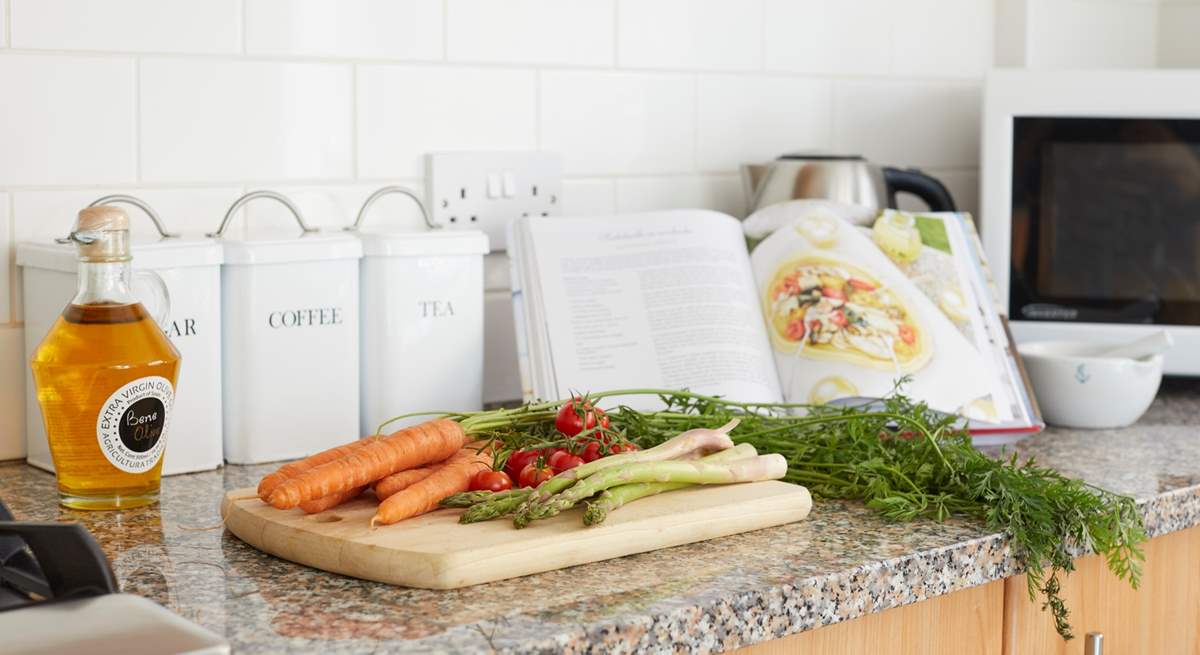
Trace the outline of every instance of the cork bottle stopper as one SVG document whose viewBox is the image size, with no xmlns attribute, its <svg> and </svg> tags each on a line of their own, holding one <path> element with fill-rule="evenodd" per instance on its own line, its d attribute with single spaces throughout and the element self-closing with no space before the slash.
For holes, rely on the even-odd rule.
<svg viewBox="0 0 1200 655">
<path fill-rule="evenodd" d="M 79 211 L 77 221 L 76 232 L 92 231 L 129 230 L 129 219 L 126 213 L 121 208 L 109 205 L 100 205 L 92 207 L 88 207 Z"/>
<path fill-rule="evenodd" d="M 121 208 L 108 205 L 100 205 L 83 209 L 78 213 L 77 222 L 71 238 L 76 242 L 80 259 L 84 261 L 97 262 L 118 262 L 130 260 L 129 243 L 129 218 Z"/>
</svg>

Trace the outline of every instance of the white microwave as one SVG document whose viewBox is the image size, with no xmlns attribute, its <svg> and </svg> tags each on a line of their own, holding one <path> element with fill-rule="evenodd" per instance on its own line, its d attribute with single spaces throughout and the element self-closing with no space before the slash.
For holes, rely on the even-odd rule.
<svg viewBox="0 0 1200 655">
<path fill-rule="evenodd" d="M 1125 71 L 1049 71 L 997 70 L 987 78 L 983 122 L 981 234 L 999 294 L 1017 341 L 1052 339 L 1114 342 L 1167 326 L 1176 345 L 1166 356 L 1165 369 L 1169 374 L 1200 375 L 1200 72 L 1163 70 Z"/>
</svg>

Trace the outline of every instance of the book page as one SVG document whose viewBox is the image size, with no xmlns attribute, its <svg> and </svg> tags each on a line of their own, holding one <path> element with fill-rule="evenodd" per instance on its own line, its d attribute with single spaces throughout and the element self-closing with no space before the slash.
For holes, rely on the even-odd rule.
<svg viewBox="0 0 1200 655">
<path fill-rule="evenodd" d="M 749 401 L 779 402 L 780 393 L 739 221 L 717 212 L 683 210 L 598 218 L 525 218 L 532 248 L 522 256 L 535 258 L 553 373 L 552 388 L 536 390 L 542 397 L 564 397 L 574 392 L 637 388 L 687 389 Z M 657 400 L 629 400 L 630 404 L 657 404 Z"/>
<path fill-rule="evenodd" d="M 1001 421 L 1013 419 L 1008 397 L 992 403 L 993 394 L 1003 393 L 995 363 L 977 347 L 978 324 L 974 289 L 961 283 L 945 229 L 922 242 L 915 227 L 899 231 L 891 253 L 886 254 L 872 237 L 871 228 L 858 227 L 833 214 L 810 214 L 784 223 L 754 248 L 751 259 L 785 399 L 790 402 L 819 404 L 847 397 L 879 398 L 888 395 L 903 377 L 909 380 L 902 392 L 941 411 L 956 413 L 974 409 L 982 399 L 991 411 L 989 418 Z"/>
</svg>

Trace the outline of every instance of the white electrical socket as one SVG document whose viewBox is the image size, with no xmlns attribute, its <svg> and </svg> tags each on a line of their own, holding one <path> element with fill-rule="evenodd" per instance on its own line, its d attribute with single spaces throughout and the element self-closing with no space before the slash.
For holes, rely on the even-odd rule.
<svg viewBox="0 0 1200 655">
<path fill-rule="evenodd" d="M 488 235 L 492 252 L 506 250 L 506 227 L 512 219 L 525 215 L 557 216 L 561 214 L 562 198 L 562 160 L 559 154 L 551 152 L 459 152 L 453 153 L 432 153 L 427 156 L 427 193 L 434 223 L 451 230 L 482 230 Z"/>
</svg>

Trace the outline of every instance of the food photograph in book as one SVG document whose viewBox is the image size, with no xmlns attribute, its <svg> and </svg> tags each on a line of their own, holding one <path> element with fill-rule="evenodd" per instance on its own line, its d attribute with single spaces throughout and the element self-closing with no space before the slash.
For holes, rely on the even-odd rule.
<svg viewBox="0 0 1200 655">
<path fill-rule="evenodd" d="M 1002 328 L 988 320 L 987 291 L 978 284 L 970 238 L 963 226 L 970 218 L 960 214 L 918 214 L 889 210 L 864 224 L 856 224 L 831 211 L 793 209 L 790 216 L 764 216 L 746 226 L 749 234 L 769 221 L 774 229 L 753 247 L 751 262 L 783 392 L 787 402 L 820 404 L 842 399 L 885 397 L 901 379 L 907 379 L 905 391 L 941 411 L 958 413 L 980 422 L 1007 422 L 1021 413 L 1004 354 Z"/>
</svg>

